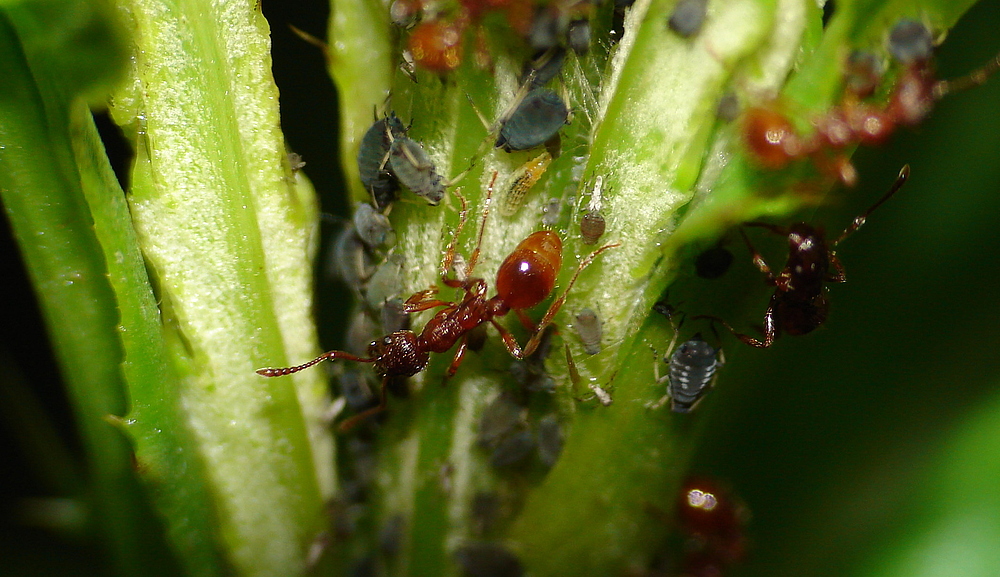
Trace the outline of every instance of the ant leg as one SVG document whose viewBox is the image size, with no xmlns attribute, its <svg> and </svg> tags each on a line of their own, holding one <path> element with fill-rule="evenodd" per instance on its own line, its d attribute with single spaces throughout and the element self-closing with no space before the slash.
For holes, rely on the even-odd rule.
<svg viewBox="0 0 1000 577">
<path fill-rule="evenodd" d="M 377 406 L 367 409 L 341 422 L 338 426 L 339 433 L 347 433 L 362 421 L 385 410 L 387 403 L 386 389 L 389 377 L 383 377 L 380 392 L 380 401 Z"/>
<path fill-rule="evenodd" d="M 333 350 L 324 353 L 309 362 L 297 366 L 278 368 L 262 368 L 255 371 L 258 374 L 265 377 L 275 377 L 293 374 L 313 366 L 325 360 L 332 360 L 341 359 L 367 363 L 375 362 L 375 358 L 369 358 L 359 357 L 349 353 L 337 350 Z"/>
<path fill-rule="evenodd" d="M 752 260 L 754 264 L 766 277 L 768 281 L 772 285 L 776 283 L 776 279 L 773 273 L 760 253 L 754 247 L 743 229 L 744 228 L 740 228 L 740 232 L 751 254 Z M 788 232 L 784 228 L 764 223 L 752 222 L 754 223 L 747 223 L 746 226 L 755 226 L 765 228 L 776 234 L 783 236 L 787 236 Z"/>
<path fill-rule="evenodd" d="M 909 177 L 910 173 L 910 168 L 908 164 L 903 166 L 893 184 L 888 191 L 874 204 L 861 215 L 855 218 L 853 222 L 847 227 L 836 241 L 831 245 L 835 247 L 847 237 L 858 229 L 865 223 L 868 216 L 875 210 L 896 193 L 905 183 Z"/>
<path fill-rule="evenodd" d="M 828 256 L 830 263 L 836 271 L 836 274 L 828 274 L 825 280 L 827 282 L 834 282 L 841 283 L 846 282 L 846 274 L 843 266 L 836 254 L 834 252 L 830 252 Z"/>
<path fill-rule="evenodd" d="M 489 321 L 497 330 L 506 348 L 511 356 L 519 360 L 523 360 L 526 355 L 522 350 L 511 333 L 494 319 L 489 319 Z"/>
<path fill-rule="evenodd" d="M 466 264 L 465 273 L 466 279 L 471 278 L 472 272 L 479 258 L 484 231 L 490 209 L 495 182 L 499 173 L 494 169 L 493 174 L 487 189 L 487 193 L 478 235 L 476 244 Z"/>
<path fill-rule="evenodd" d="M 759 340 L 737 331 L 725 321 L 718 317 L 710 315 L 699 315 L 692 318 L 697 319 L 707 319 L 721 323 L 724 326 L 737 338 L 745 344 L 758 348 L 767 348 L 772 345 L 777 334 L 777 328 L 774 319 L 773 309 L 770 305 L 765 314 L 764 323 L 764 340 Z"/>
<path fill-rule="evenodd" d="M 617 243 L 602 246 L 586 257 L 580 264 L 561 295 L 551 304 L 542 319 L 538 325 L 536 330 L 524 349 L 524 355 L 529 355 L 534 352 L 540 343 L 546 329 L 554 317 L 565 301 L 569 292 L 576 281 L 580 273 L 595 260 L 596 257 L 606 250 L 621 246 Z"/>
<path fill-rule="evenodd" d="M 538 327 L 523 310 L 519 309 L 514 311 L 522 325 L 531 334 L 538 332 Z"/>
<path fill-rule="evenodd" d="M 429 289 L 415 293 L 408 298 L 404 303 L 404 311 L 409 313 L 422 311 L 441 306 L 454 306 L 455 303 L 438 299 L 429 298 L 438 293 L 438 288 L 435 286 Z"/>
<path fill-rule="evenodd" d="M 464 335 L 460 340 L 458 348 L 445 374 L 445 380 L 449 379 L 454 376 L 463 360 L 468 347 L 466 338 Z"/>
</svg>

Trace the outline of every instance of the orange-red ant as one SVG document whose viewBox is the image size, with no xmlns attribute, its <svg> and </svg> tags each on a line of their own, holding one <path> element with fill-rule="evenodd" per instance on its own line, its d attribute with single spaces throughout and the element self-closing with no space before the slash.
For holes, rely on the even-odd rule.
<svg viewBox="0 0 1000 577">
<path fill-rule="evenodd" d="M 562 242 L 556 233 L 544 230 L 532 233 L 515 248 L 500 265 L 496 279 L 497 296 L 486 298 L 487 281 L 471 276 L 479 256 L 497 173 L 494 172 L 488 188 L 476 245 L 467 262 L 461 279 L 448 278 L 448 274 L 456 258 L 456 246 L 468 216 L 468 207 L 464 197 L 456 193 L 462 204 L 459 222 L 440 266 L 441 282 L 448 287 L 460 289 L 465 293 L 459 302 L 436 299 L 437 287 L 415 293 L 404 304 L 403 311 L 410 313 L 442 307 L 424 326 L 419 334 L 409 330 L 396 331 L 369 344 L 366 358 L 337 350 L 329 351 L 304 364 L 291 367 L 257 369 L 257 373 L 266 377 L 276 377 L 295 373 L 325 360 L 342 359 L 372 364 L 382 380 L 380 405 L 357 414 L 340 424 L 341 431 L 346 431 L 362 420 L 383 410 L 386 405 L 385 389 L 390 378 L 400 376 L 411 376 L 425 369 L 429 361 L 429 353 L 445 353 L 458 343 L 454 357 L 446 372 L 449 377 L 456 372 L 466 352 L 469 332 L 485 323 L 490 323 L 497 329 L 509 353 L 519 360 L 534 352 L 581 271 L 606 249 L 620 246 L 612 243 L 599 248 L 582 261 L 561 295 L 552 302 L 537 328 L 523 311 L 541 303 L 552 291 L 562 263 Z M 495 320 L 513 310 L 525 326 L 532 327 L 533 333 L 523 350 L 511 333 Z"/>
<path fill-rule="evenodd" d="M 790 251 L 785 267 L 779 274 L 775 275 L 741 228 L 741 233 L 752 255 L 752 260 L 775 289 L 764 317 L 764 339 L 760 340 L 738 332 L 723 320 L 713 316 L 701 315 L 694 318 L 706 318 L 719 321 L 744 343 L 759 348 L 768 348 L 781 332 L 796 336 L 806 334 L 817 328 L 826 320 L 829 308 L 825 283 L 846 281 L 845 271 L 834 250 L 838 244 L 863 225 L 870 214 L 898 191 L 910 176 L 910 165 L 905 165 L 887 193 L 848 226 L 833 243 L 827 244 L 822 230 L 804 222 L 797 222 L 787 228 L 760 222 L 752 222 L 745 225 L 764 228 L 776 234 L 787 237 Z"/>
<path fill-rule="evenodd" d="M 760 106 L 749 108 L 742 117 L 742 132 L 749 154 L 764 168 L 780 170 L 795 161 L 811 158 L 820 169 L 831 173 L 848 186 L 856 184 L 857 174 L 843 150 L 856 144 L 871 145 L 881 144 L 900 126 L 915 126 L 924 120 L 935 103 L 947 94 L 981 84 L 1000 68 L 1000 54 L 979 70 L 961 78 L 952 80 L 935 80 L 931 63 L 933 47 L 931 34 L 922 24 L 904 19 L 894 27 L 889 40 L 889 50 L 904 69 L 883 107 L 860 102 L 873 91 L 872 79 L 878 76 L 877 63 L 871 58 L 856 54 L 848 63 L 847 91 L 842 101 L 824 116 L 813 121 L 815 131 L 809 136 L 800 135 L 786 116 L 770 107 Z"/>
</svg>

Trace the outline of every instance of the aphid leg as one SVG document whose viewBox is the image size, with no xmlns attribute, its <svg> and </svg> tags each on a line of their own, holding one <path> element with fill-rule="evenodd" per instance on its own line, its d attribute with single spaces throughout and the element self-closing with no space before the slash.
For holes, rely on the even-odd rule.
<svg viewBox="0 0 1000 577">
<path fill-rule="evenodd" d="M 376 360 L 372 358 L 359 357 L 343 351 L 333 350 L 324 353 L 312 360 L 300 365 L 290 367 L 276 368 L 262 368 L 255 371 L 258 374 L 265 377 L 272 377 L 283 376 L 299 372 L 315 365 L 325 360 L 331 360 L 342 359 L 365 363 L 371 363 Z"/>
<path fill-rule="evenodd" d="M 863 225 L 870 214 L 896 193 L 906 182 L 910 174 L 910 168 L 908 164 L 902 167 L 895 181 L 888 191 L 875 203 L 862 214 L 855 218 L 853 222 L 847 227 L 836 241 L 830 246 L 835 247 L 847 237 L 858 229 Z"/>
<path fill-rule="evenodd" d="M 389 377 L 383 377 L 380 392 L 380 401 L 378 405 L 363 411 L 341 422 L 338 426 L 338 432 L 343 433 L 347 433 L 362 421 L 385 410 L 387 403 L 386 391 Z"/>
<path fill-rule="evenodd" d="M 552 302 L 524 349 L 524 355 L 530 355 L 539 345 L 546 328 L 551 324 L 552 320 L 565 301 L 568 294 L 582 270 L 591 264 L 595 259 L 599 255 L 606 250 L 620 246 L 620 244 L 616 243 L 602 246 L 586 257 L 580 264 L 564 290 L 559 297 Z"/>
</svg>

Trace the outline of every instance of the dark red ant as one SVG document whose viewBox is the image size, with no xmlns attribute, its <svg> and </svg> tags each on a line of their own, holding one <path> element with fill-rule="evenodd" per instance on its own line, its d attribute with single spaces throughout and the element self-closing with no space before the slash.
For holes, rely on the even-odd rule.
<svg viewBox="0 0 1000 577">
<path fill-rule="evenodd" d="M 750 155 L 762 166 L 769 169 L 781 169 L 795 161 L 811 158 L 821 170 L 831 173 L 848 186 L 856 184 L 857 174 L 843 150 L 856 144 L 875 145 L 883 143 L 900 126 L 915 126 L 924 120 L 936 102 L 948 94 L 982 84 L 1000 68 L 1000 54 L 981 68 L 961 78 L 950 80 L 935 80 L 931 59 L 933 48 L 931 33 L 922 24 L 904 19 L 894 27 L 889 40 L 889 50 L 904 68 L 884 107 L 861 102 L 873 91 L 872 79 L 878 77 L 877 61 L 862 54 L 854 55 L 848 63 L 847 90 L 841 102 L 824 116 L 813 120 L 814 134 L 807 136 L 797 133 L 789 119 L 771 106 L 750 107 L 742 117 L 742 134 Z"/>
<path fill-rule="evenodd" d="M 793 336 L 807 334 L 820 326 L 827 318 L 829 306 L 824 283 L 846 281 L 845 271 L 834 250 L 842 241 L 863 225 L 870 214 L 898 191 L 910 176 L 910 166 L 905 164 L 888 192 L 867 210 L 853 221 L 833 243 L 827 244 L 823 230 L 803 222 L 794 223 L 787 228 L 760 222 L 752 222 L 745 225 L 764 228 L 776 234 L 787 237 L 790 251 L 785 268 L 776 276 L 751 243 L 744 230 L 740 231 L 756 265 L 775 289 L 764 317 L 764 339 L 760 340 L 738 332 L 723 320 L 713 316 L 703 315 L 693 318 L 706 318 L 719 321 L 744 343 L 759 348 L 768 348 L 782 331 Z"/>
<path fill-rule="evenodd" d="M 582 261 L 562 294 L 552 302 L 539 324 L 535 326 L 523 311 L 539 304 L 552 292 L 562 262 L 562 244 L 558 235 L 550 231 L 538 231 L 525 238 L 500 265 L 496 279 L 497 295 L 491 298 L 486 297 L 488 287 L 486 281 L 472 276 L 479 254 L 497 172 L 494 172 L 488 189 L 478 237 L 461 279 L 448 278 L 448 274 L 455 260 L 457 243 L 468 216 L 468 208 L 465 198 L 456 192 L 462 203 L 459 223 L 444 256 L 440 270 L 442 283 L 448 287 L 460 289 L 465 293 L 459 302 L 436 299 L 437 287 L 415 293 L 404 304 L 403 311 L 410 313 L 442 307 L 424 326 L 419 334 L 409 330 L 396 331 L 369 344 L 367 357 L 361 357 L 339 350 L 329 351 L 306 363 L 291 367 L 258 369 L 256 373 L 268 377 L 288 375 L 310 367 L 324 360 L 342 359 L 372 364 L 382 380 L 380 405 L 357 414 L 340 424 L 340 431 L 346 431 L 362 420 L 383 410 L 386 405 L 385 389 L 389 379 L 399 376 L 411 376 L 425 369 L 429 361 L 429 353 L 445 353 L 458 343 L 458 348 L 447 371 L 447 378 L 455 374 L 468 348 L 467 337 L 472 330 L 488 322 L 497 329 L 509 353 L 517 359 L 522 359 L 534 352 L 581 271 L 602 252 L 620 245 L 610 244 L 599 248 Z M 523 350 L 511 333 L 495 320 L 513 310 L 533 333 Z"/>
</svg>

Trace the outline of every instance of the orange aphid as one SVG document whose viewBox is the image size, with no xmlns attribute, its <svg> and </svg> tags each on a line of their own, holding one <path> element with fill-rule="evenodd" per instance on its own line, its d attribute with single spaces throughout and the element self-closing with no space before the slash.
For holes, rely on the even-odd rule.
<svg viewBox="0 0 1000 577">
<path fill-rule="evenodd" d="M 426 69 L 441 73 L 449 72 L 455 69 L 461 64 L 462 54 L 463 27 L 457 23 L 441 20 L 425 21 L 415 27 L 409 37 L 409 48 L 416 64 Z"/>
</svg>

